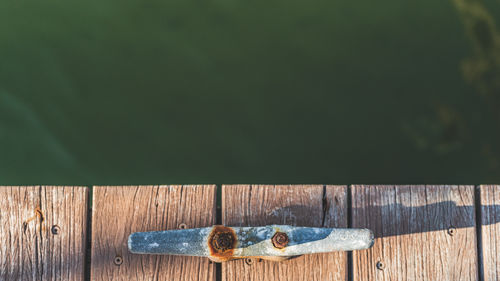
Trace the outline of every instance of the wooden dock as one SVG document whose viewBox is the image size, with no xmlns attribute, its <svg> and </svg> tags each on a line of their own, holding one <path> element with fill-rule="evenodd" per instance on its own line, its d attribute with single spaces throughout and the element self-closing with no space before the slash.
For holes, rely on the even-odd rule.
<svg viewBox="0 0 500 281">
<path fill-rule="evenodd" d="M 83 187 L 37 186 L 22 187 L 14 186 L 0 187 L 0 280 L 137 280 L 301 280 L 500 280 L 500 186 L 445 185 L 441 186 L 319 185 L 176 185 L 172 186 L 105 186 Z M 279 263 L 254 259 L 246 259 L 217 264 L 205 258 L 130 254 L 127 249 L 127 236 L 133 232 L 210 226 L 215 224 L 238 226 L 253 226 L 271 224 L 285 224 L 321 227 L 365 227 L 373 230 L 376 237 L 375 245 L 369 250 L 307 255 Z"/>
</svg>

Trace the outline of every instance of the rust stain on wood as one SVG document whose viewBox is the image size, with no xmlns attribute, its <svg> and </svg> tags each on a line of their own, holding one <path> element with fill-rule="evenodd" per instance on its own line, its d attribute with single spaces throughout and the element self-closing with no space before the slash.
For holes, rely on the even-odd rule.
<svg viewBox="0 0 500 281">
<path fill-rule="evenodd" d="M 23 222 L 23 226 L 26 227 L 28 223 L 38 218 L 40 223 L 43 223 L 45 219 L 45 215 L 44 214 L 38 205 L 34 210 L 34 215 L 31 217 L 27 219 Z"/>
</svg>

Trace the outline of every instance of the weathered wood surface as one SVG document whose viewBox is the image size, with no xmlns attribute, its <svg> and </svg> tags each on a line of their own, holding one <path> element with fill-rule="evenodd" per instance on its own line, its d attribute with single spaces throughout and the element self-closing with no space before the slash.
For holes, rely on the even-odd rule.
<svg viewBox="0 0 500 281">
<path fill-rule="evenodd" d="M 347 227 L 347 186 L 300 185 L 272 186 L 250 185 L 227 185 L 222 187 L 222 223 L 229 226 L 256 226 L 272 224 L 285 224 L 316 227 Z M 347 254 L 343 252 L 325 254 L 305 255 L 279 263 L 262 260 L 236 260 L 222 264 L 222 280 L 320 280 L 346 280 L 347 270 Z"/>
<path fill-rule="evenodd" d="M 64 187 L 42 186 L 21 187 L 0 187 L 0 280 L 84 280 L 84 274 L 86 221 L 88 188 L 84 187 Z"/>
<path fill-rule="evenodd" d="M 374 231 L 376 239 L 374 246 L 368 250 L 353 252 L 353 280 L 478 280 L 478 275 L 474 199 L 474 186 L 352 186 L 352 227 L 367 227 Z"/>
<path fill-rule="evenodd" d="M 351 186 L 351 227 L 366 227 L 375 231 L 376 241 L 373 249 L 353 252 L 352 280 L 478 280 L 478 256 L 481 256 L 484 280 L 500 280 L 500 186 L 480 186 L 481 206 L 474 206 L 474 186 Z M 91 261 L 90 280 L 216 280 L 215 265 L 204 258 L 129 254 L 126 245 L 130 232 L 174 229 L 184 222 L 188 228 L 210 226 L 216 223 L 215 201 L 216 186 L 205 186 L 149 186 L 95 187 L 93 196 Z M 87 227 L 88 187 L 35 187 L 0 187 L 0 280 L 84 280 L 85 244 Z M 285 224 L 308 226 L 347 227 L 347 186 L 299 185 L 274 186 L 246 185 L 222 186 L 222 223 L 234 226 Z M 347 253 L 338 253 L 307 255 L 279 263 L 255 260 L 241 260 L 224 263 L 218 280 L 347 280 Z M 480 241 L 479 254 L 477 249 L 475 207 L 481 208 Z M 52 233 L 53 226 L 57 226 L 57 234 Z"/>
<path fill-rule="evenodd" d="M 486 281 L 500 280 L 500 186 L 484 185 L 480 187 L 481 209 L 481 226 L 483 267 L 484 279 Z"/>
<path fill-rule="evenodd" d="M 215 280 L 215 265 L 205 258 L 176 256 L 154 255 L 136 255 L 128 253 L 127 244 L 128 237 L 132 232 L 177 229 L 180 224 L 185 224 L 187 228 L 204 227 L 215 224 L 216 208 L 216 188 L 213 184 L 209 186 L 131 186 L 109 187 L 100 186 L 94 187 L 93 195 L 91 280 L 134 280 L 138 281 L 147 280 Z"/>
</svg>

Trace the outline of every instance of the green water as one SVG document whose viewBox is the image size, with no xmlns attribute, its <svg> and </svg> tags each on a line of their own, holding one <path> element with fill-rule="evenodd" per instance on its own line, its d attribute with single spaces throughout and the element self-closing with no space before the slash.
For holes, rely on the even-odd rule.
<svg viewBox="0 0 500 281">
<path fill-rule="evenodd" d="M 402 1 L 294 0 L 168 0 L 61 1 L 0 0 L 0 184 L 140 184 L 207 183 L 500 183 L 500 39 L 495 20 L 500 20 L 500 0 L 465 1 L 469 6 L 460 8 L 461 1 L 441 0 Z"/>
</svg>

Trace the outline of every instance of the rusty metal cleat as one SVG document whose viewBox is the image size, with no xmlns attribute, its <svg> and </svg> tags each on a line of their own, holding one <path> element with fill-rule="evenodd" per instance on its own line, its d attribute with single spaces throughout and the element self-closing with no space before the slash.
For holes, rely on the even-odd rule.
<svg viewBox="0 0 500 281">
<path fill-rule="evenodd" d="M 276 261 L 281 261 L 298 255 L 338 251 L 345 251 L 360 250 L 370 248 L 374 242 L 374 237 L 372 231 L 365 229 L 326 228 L 302 227 L 283 225 L 272 225 L 257 227 L 231 227 L 216 225 L 211 227 L 188 229 L 133 233 L 129 236 L 128 245 L 130 252 L 137 254 L 159 254 L 196 256 L 207 257 L 213 261 L 218 262 L 228 261 L 234 259 L 253 257 Z"/>
</svg>

